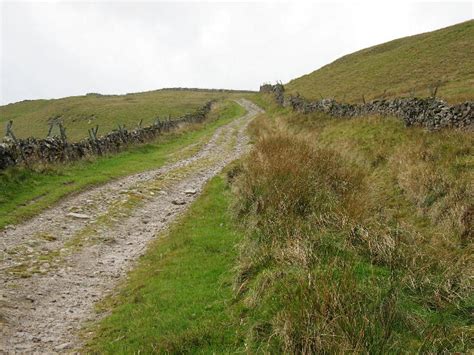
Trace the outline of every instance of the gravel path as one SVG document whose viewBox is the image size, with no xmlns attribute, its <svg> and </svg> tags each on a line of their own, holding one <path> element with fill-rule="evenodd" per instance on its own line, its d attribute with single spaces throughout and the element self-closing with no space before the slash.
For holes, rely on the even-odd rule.
<svg viewBox="0 0 474 355">
<path fill-rule="evenodd" d="M 89 190 L 68 198 L 25 223 L 0 232 L 0 348 L 0 353 L 57 353 L 70 352 L 80 348 L 81 342 L 77 334 L 85 322 L 96 320 L 98 316 L 94 311 L 94 304 L 112 291 L 132 267 L 137 258 L 145 252 L 148 243 L 182 213 L 198 195 L 205 183 L 230 162 L 246 151 L 248 140 L 244 131 L 248 123 L 261 110 L 245 99 L 238 102 L 248 110 L 247 114 L 216 130 L 211 139 L 195 154 L 159 169 L 130 176 Z"/>
</svg>

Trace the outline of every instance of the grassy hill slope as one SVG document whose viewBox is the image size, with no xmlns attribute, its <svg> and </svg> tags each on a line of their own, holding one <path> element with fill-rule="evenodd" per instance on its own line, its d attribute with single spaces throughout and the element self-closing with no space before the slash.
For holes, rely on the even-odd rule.
<svg viewBox="0 0 474 355">
<path fill-rule="evenodd" d="M 169 89 L 123 95 L 108 95 L 90 94 L 83 96 L 68 97 L 59 99 L 43 100 L 28 100 L 0 107 L 0 125 L 4 126 L 8 120 L 13 120 L 13 130 L 18 137 L 25 138 L 30 136 L 45 137 L 49 129 L 48 122 L 55 118 L 61 119 L 67 129 L 67 133 L 70 140 L 78 140 L 87 136 L 89 128 L 99 125 L 99 136 L 116 129 L 118 124 L 125 124 L 128 128 L 135 127 L 143 118 L 143 125 L 149 125 L 158 117 L 165 118 L 169 116 L 176 117 L 195 110 L 211 99 L 222 99 L 236 94 L 215 91 L 193 90 L 167 90 Z"/>
<path fill-rule="evenodd" d="M 321 97 L 335 97 L 339 101 L 360 102 L 363 94 L 369 100 L 382 96 L 386 89 L 386 97 L 414 94 L 418 96 L 427 96 L 429 92 L 429 87 L 440 80 L 441 84 L 437 95 L 451 103 L 474 99 L 474 21 L 468 21 L 436 31 L 398 39 L 359 51 L 345 56 L 311 73 L 291 81 L 285 86 L 289 92 L 297 92 L 309 99 L 317 99 Z"/>
</svg>

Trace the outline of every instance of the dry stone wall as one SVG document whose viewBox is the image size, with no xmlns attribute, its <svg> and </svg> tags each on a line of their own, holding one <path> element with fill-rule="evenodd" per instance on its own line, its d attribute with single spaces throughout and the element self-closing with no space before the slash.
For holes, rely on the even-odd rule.
<svg viewBox="0 0 474 355">
<path fill-rule="evenodd" d="M 44 139 L 29 138 L 25 139 L 19 139 L 5 138 L 3 143 L 0 143 L 0 170 L 4 169 L 8 167 L 21 164 L 28 166 L 39 163 L 58 163 L 77 160 L 85 157 L 119 152 L 128 146 L 133 144 L 144 143 L 152 140 L 164 132 L 168 132 L 184 125 L 192 123 L 199 123 L 205 120 L 212 106 L 212 100 L 195 112 L 172 120 L 157 120 L 153 125 L 132 130 L 122 128 L 97 138 L 91 137 L 78 142 L 70 143 L 66 140 L 60 137 L 51 137 Z"/>
<path fill-rule="evenodd" d="M 268 84 L 264 84 L 260 86 L 260 92 L 265 93 L 270 93 L 274 95 L 275 99 L 280 106 L 283 106 L 285 103 L 284 90 L 284 86 L 280 83 L 278 83 L 274 85 Z"/>
<path fill-rule="evenodd" d="M 323 112 L 336 117 L 349 118 L 374 114 L 399 117 L 405 122 L 406 126 L 422 126 L 432 130 L 444 128 L 463 128 L 472 129 L 474 121 L 474 101 L 469 101 L 455 105 L 450 105 L 440 99 L 434 98 L 401 98 L 376 100 L 367 103 L 359 104 L 340 103 L 333 99 L 325 99 L 314 101 L 309 101 L 298 95 L 294 96 L 284 97 L 284 87 L 280 84 L 273 85 L 265 84 L 260 87 L 260 92 L 273 93 L 277 102 L 283 106 L 290 106 L 295 111 L 303 113 L 319 112 Z"/>
</svg>

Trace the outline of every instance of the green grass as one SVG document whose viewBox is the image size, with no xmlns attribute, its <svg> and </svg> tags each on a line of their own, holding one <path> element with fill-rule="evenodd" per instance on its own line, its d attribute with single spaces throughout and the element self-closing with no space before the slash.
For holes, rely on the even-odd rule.
<svg viewBox="0 0 474 355">
<path fill-rule="evenodd" d="M 338 101 L 353 102 L 362 102 L 362 94 L 367 101 L 380 97 L 385 93 L 386 97 L 390 97 L 413 94 L 424 97 L 429 95 L 429 87 L 440 79 L 441 85 L 438 91 L 438 96 L 450 102 L 458 102 L 474 99 L 474 40 L 474 21 L 472 20 L 432 32 L 399 39 L 362 50 L 345 56 L 311 73 L 290 81 L 285 87 L 290 94 L 297 92 L 309 99 L 315 99 L 335 97 Z"/>
<path fill-rule="evenodd" d="M 231 310 L 233 296 L 232 287 L 233 276 L 232 269 L 235 263 L 237 254 L 234 246 L 240 239 L 229 213 L 230 192 L 224 178 L 218 175 L 208 183 L 201 196 L 196 200 L 188 211 L 170 230 L 155 241 L 141 259 L 118 294 L 104 301 L 101 306 L 105 311 L 112 309 L 112 313 L 93 329 L 95 336 L 89 340 L 86 350 L 94 353 L 113 354 L 164 353 L 218 353 L 229 352 L 238 347 L 234 317 Z"/>
<path fill-rule="evenodd" d="M 245 110 L 235 102 L 227 101 L 211 112 L 209 119 L 203 124 L 180 133 L 169 134 L 161 137 L 154 142 L 140 146 L 136 146 L 118 154 L 94 159 L 89 161 L 79 161 L 65 166 L 50 166 L 35 170 L 23 168 L 13 168 L 0 172 L 0 228 L 8 224 L 13 224 L 32 216 L 51 205 L 68 194 L 130 174 L 160 167 L 189 145 L 200 142 L 210 136 L 216 128 L 229 122 L 233 119 L 244 114 Z"/>
<path fill-rule="evenodd" d="M 119 95 L 89 95 L 47 100 L 28 100 L 0 107 L 0 125 L 4 126 L 8 120 L 13 120 L 13 130 L 18 138 L 24 138 L 32 136 L 40 138 L 46 137 L 49 128 L 48 123 L 51 119 L 60 118 L 67 130 L 67 136 L 70 141 L 75 141 L 88 136 L 88 129 L 99 125 L 98 135 L 103 135 L 117 128 L 118 124 L 125 125 L 129 128 L 135 128 L 142 119 L 144 126 L 149 125 L 157 118 L 178 117 L 186 113 L 192 112 L 205 104 L 208 100 L 241 97 L 246 94 L 210 91 L 174 90 L 158 90 L 148 92 Z M 52 134 L 59 134 L 56 126 Z"/>
</svg>

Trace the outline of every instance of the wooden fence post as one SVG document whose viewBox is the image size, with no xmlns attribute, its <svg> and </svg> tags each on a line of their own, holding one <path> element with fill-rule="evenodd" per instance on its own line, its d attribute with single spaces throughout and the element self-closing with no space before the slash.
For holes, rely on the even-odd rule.
<svg viewBox="0 0 474 355">
<path fill-rule="evenodd" d="M 54 119 L 53 122 L 52 120 L 49 124 L 49 128 L 48 132 L 47 137 L 50 137 L 55 123 Z"/>
<path fill-rule="evenodd" d="M 11 120 L 7 122 L 6 129 L 6 137 L 10 137 L 16 143 L 18 143 L 18 141 L 16 137 L 13 132 L 12 128 L 13 122 L 12 120 Z"/>
<path fill-rule="evenodd" d="M 28 161 L 27 160 L 25 156 L 19 140 L 16 137 L 13 132 L 12 125 L 13 125 L 13 121 L 11 120 L 7 123 L 6 130 L 6 136 L 11 138 L 14 142 L 18 148 L 20 152 L 21 157 L 26 166 L 29 167 Z"/>
</svg>

